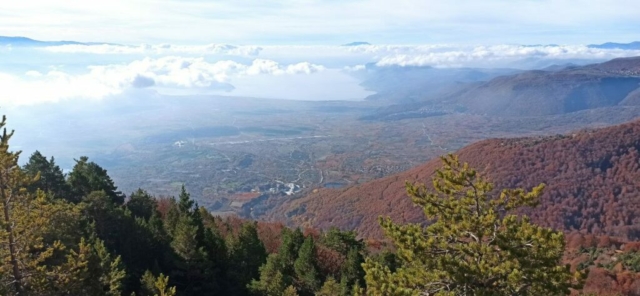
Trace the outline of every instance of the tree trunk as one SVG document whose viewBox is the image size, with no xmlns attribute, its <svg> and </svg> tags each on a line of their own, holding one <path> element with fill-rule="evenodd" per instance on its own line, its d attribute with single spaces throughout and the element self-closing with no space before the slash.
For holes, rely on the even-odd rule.
<svg viewBox="0 0 640 296">
<path fill-rule="evenodd" d="M 4 204 L 3 213 L 4 211 L 5 229 L 8 234 L 9 248 L 11 263 L 13 271 L 14 281 L 14 285 L 17 295 L 22 295 L 22 275 L 18 263 L 17 254 L 14 235 L 10 213 L 10 200 L 7 198 L 4 186 L 0 186 L 0 190 Z"/>
</svg>

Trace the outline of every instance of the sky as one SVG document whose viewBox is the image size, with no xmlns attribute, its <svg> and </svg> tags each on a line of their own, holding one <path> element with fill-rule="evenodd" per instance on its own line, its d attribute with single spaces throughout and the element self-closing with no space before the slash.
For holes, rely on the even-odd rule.
<svg viewBox="0 0 640 296">
<path fill-rule="evenodd" d="M 252 0 L 101 0 L 89 1 L 67 0 L 25 0 L 15 1 L 3 0 L 0 16 L 0 36 L 25 36 L 42 40 L 71 40 L 135 44 L 146 43 L 198 44 L 219 43 L 277 45 L 334 45 L 357 41 L 366 41 L 376 44 L 429 44 L 444 43 L 467 44 L 585 44 L 609 41 L 628 42 L 637 39 L 640 26 L 640 6 L 636 0 L 457 0 L 453 1 L 431 0 Z"/>
<path fill-rule="evenodd" d="M 47 41 L 68 40 L 99 43 L 92 44 L 19 47 L 10 43 L 0 44 L 0 106 L 28 106 L 72 100 L 101 100 L 120 96 L 141 89 L 168 95 L 225 95 L 307 100 L 360 100 L 373 93 L 360 85 L 363 75 L 378 67 L 428 67 L 445 68 L 460 67 L 538 69 L 555 64 L 599 62 L 618 57 L 640 56 L 640 50 L 598 49 L 586 45 L 611 41 L 623 43 L 640 40 L 640 7 L 635 0 L 480 0 L 433 1 L 429 0 L 283 0 L 279 1 L 263 0 L 107 0 L 84 1 L 72 0 L 0 0 L 0 36 L 21 36 Z M 372 44 L 357 46 L 340 46 L 354 41 L 364 41 Z"/>
</svg>

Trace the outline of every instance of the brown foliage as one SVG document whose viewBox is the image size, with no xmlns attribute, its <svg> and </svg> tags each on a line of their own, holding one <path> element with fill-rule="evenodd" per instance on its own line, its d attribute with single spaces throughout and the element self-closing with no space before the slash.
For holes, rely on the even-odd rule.
<svg viewBox="0 0 640 296">
<path fill-rule="evenodd" d="M 468 146 L 457 152 L 461 160 L 466 161 L 490 178 L 498 188 L 530 188 L 540 183 L 546 183 L 547 187 L 538 208 L 523 211 L 537 223 L 562 230 L 630 238 L 640 238 L 640 130 L 640 120 L 625 124 L 596 130 L 579 132 L 571 135 L 540 138 L 496 139 L 482 141 Z M 304 207 L 303 213 L 292 218 L 299 225 L 323 228 L 337 226 L 343 229 L 356 229 L 362 237 L 382 237 L 377 221 L 378 216 L 391 216 L 397 223 L 424 222 L 422 214 L 405 194 L 405 181 L 416 182 L 429 182 L 434 171 L 442 165 L 438 158 L 424 164 L 405 172 L 342 190 L 322 189 L 303 198 L 288 202 L 276 209 L 279 214 L 286 214 Z"/>
</svg>

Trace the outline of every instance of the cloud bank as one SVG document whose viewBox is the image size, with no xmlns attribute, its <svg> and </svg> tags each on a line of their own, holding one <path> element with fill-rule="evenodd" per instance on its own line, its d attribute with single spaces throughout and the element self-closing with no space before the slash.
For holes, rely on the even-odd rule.
<svg viewBox="0 0 640 296">
<path fill-rule="evenodd" d="M 453 67 L 534 69 L 556 64 L 576 63 L 581 64 L 599 62 L 619 57 L 640 56 L 640 49 L 595 48 L 585 45 L 463 45 L 449 44 L 401 45 L 316 46 L 282 45 L 246 45 L 240 46 L 224 44 L 194 45 L 141 45 L 137 46 L 106 44 L 73 44 L 55 46 L 20 48 L 0 45 L 6 51 L 1 54 L 7 58 L 0 60 L 0 105 L 28 105 L 44 102 L 55 102 L 68 99 L 83 99 L 96 100 L 121 94 L 129 89 L 147 89 L 174 94 L 219 94 L 298 99 L 363 99 L 366 94 L 359 81 L 348 77 L 361 77 L 357 73 L 371 70 L 366 65 L 381 67 L 424 67 L 449 68 Z"/>
<path fill-rule="evenodd" d="M 5 73 L 0 73 L 0 87 L 3 91 L 0 102 L 5 105 L 28 105 L 43 102 L 56 102 L 61 100 L 78 98 L 89 99 L 100 99 L 105 97 L 119 94 L 128 89 L 135 88 L 151 88 L 155 87 L 179 89 L 201 89 L 204 93 L 212 91 L 229 91 L 235 88 L 229 83 L 239 77 L 266 75 L 275 76 L 292 75 L 308 75 L 326 70 L 323 66 L 304 62 L 286 65 L 271 60 L 255 59 L 249 65 L 229 60 L 208 62 L 203 58 L 189 58 L 173 56 L 159 58 L 146 58 L 125 64 L 98 66 L 87 66 L 88 73 L 78 74 L 73 74 L 58 70 L 51 70 L 44 73 L 32 70 L 28 71 L 22 75 L 13 75 Z"/>
</svg>

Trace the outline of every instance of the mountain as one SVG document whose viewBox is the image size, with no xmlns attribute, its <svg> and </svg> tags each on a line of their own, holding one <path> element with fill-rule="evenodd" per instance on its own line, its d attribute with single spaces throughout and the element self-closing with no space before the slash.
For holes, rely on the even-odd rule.
<svg viewBox="0 0 640 296">
<path fill-rule="evenodd" d="M 616 49 L 631 50 L 635 50 L 640 49 L 640 41 L 634 41 L 636 42 L 626 43 L 619 43 L 609 42 L 601 44 L 593 44 L 587 46 L 591 48 L 608 49 Z"/>
<path fill-rule="evenodd" d="M 367 42 L 359 41 L 355 41 L 357 42 L 346 43 L 348 44 L 344 44 L 341 46 L 354 46 L 367 45 L 371 45 L 371 43 Z"/>
<path fill-rule="evenodd" d="M 639 105 L 636 94 L 640 86 L 640 57 L 614 59 L 605 63 L 576 67 L 570 67 L 557 71 L 550 71 L 534 70 L 512 75 L 498 77 L 469 89 L 452 98 L 447 98 L 448 103 L 464 106 L 468 112 L 496 116 L 539 116 L 564 114 L 582 110 L 624 105 Z"/>
<path fill-rule="evenodd" d="M 614 59 L 603 63 L 580 66 L 571 63 L 546 67 L 541 70 L 485 69 L 460 68 L 456 69 L 441 69 L 425 67 L 378 67 L 367 65 L 367 73 L 362 86 L 377 92 L 366 99 L 392 102 L 391 107 L 383 108 L 363 118 L 369 120 L 396 120 L 415 117 L 427 117 L 433 114 L 466 113 L 495 116 L 538 116 L 559 115 L 607 107 L 640 105 L 640 57 Z"/>
<path fill-rule="evenodd" d="M 483 140 L 457 151 L 462 161 L 466 161 L 488 177 L 499 188 L 523 187 L 529 189 L 542 182 L 547 185 L 539 207 L 526 211 L 536 223 L 568 231 L 577 231 L 600 235 L 610 235 L 633 239 L 640 239 L 640 121 L 594 130 L 586 130 L 567 135 L 548 137 Z M 422 182 L 430 186 L 432 174 L 442 165 L 439 159 L 434 159 L 424 164 L 404 172 L 345 189 L 319 189 L 305 197 L 287 202 L 275 209 L 273 216 L 287 216 L 294 224 L 324 228 L 336 226 L 346 229 L 355 229 L 364 237 L 378 237 L 382 235 L 376 218 L 380 216 L 391 216 L 396 222 L 424 222 L 422 213 L 412 203 L 405 193 L 405 182 Z"/>
<path fill-rule="evenodd" d="M 87 45 L 108 44 L 106 43 L 98 43 L 92 42 L 86 43 L 74 41 L 45 41 L 35 40 L 30 38 L 17 36 L 16 37 L 6 36 L 0 36 L 0 45 L 8 45 L 16 47 L 38 47 L 49 46 L 72 45 Z"/>
</svg>

